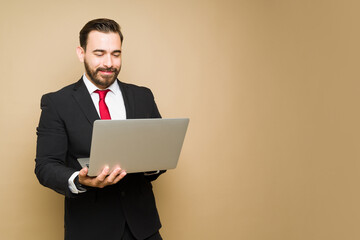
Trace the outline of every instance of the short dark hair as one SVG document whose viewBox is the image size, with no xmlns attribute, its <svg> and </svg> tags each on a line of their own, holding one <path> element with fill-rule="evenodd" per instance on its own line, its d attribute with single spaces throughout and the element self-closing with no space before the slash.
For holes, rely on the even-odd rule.
<svg viewBox="0 0 360 240">
<path fill-rule="evenodd" d="M 81 30 L 79 35 L 80 45 L 86 51 L 86 47 L 89 33 L 92 31 L 97 31 L 105 33 L 113 32 L 119 34 L 121 41 L 122 44 L 123 40 L 123 36 L 121 32 L 121 29 L 118 23 L 113 20 L 104 18 L 98 18 L 100 19 L 96 19 L 92 20 L 85 24 L 85 25 Z"/>
</svg>

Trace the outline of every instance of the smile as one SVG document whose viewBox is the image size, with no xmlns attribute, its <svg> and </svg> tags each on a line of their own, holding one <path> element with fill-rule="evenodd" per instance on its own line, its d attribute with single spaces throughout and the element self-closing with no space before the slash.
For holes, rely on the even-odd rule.
<svg viewBox="0 0 360 240">
<path fill-rule="evenodd" d="M 100 73 L 105 75 L 109 75 L 114 73 L 114 71 L 99 71 Z"/>
</svg>

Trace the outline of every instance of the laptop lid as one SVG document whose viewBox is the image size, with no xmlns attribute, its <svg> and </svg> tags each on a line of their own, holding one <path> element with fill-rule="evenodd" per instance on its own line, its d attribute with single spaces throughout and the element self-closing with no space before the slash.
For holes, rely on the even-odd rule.
<svg viewBox="0 0 360 240">
<path fill-rule="evenodd" d="M 177 119 L 138 119 L 116 120 L 96 120 L 94 123 L 89 164 L 88 176 L 97 176 L 106 165 L 112 170 L 116 167 L 120 167 L 128 173 L 171 169 L 176 168 L 189 122 L 189 118 L 179 118 Z M 82 159 L 78 159 L 83 166 L 87 163 Z"/>
</svg>

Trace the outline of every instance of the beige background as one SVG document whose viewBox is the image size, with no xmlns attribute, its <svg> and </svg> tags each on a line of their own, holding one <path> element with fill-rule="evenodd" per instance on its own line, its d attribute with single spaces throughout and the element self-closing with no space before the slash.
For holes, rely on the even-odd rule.
<svg viewBox="0 0 360 240">
<path fill-rule="evenodd" d="M 125 36 L 122 72 L 119 77 L 123 81 L 150 87 L 154 93 L 163 117 L 190 117 L 191 121 L 178 168 L 163 175 L 155 184 L 155 191 L 163 226 L 161 233 L 166 240 L 202 239 L 287 240 L 351 240 L 360 238 L 360 196 L 359 192 L 360 148 L 359 79 L 360 5 L 359 1 L 292 0 L 176 1 L 172 0 L 134 1 L 107 0 L 101 1 L 12 1 L 0 2 L 0 41 L 1 111 L 0 239 L 63 240 L 63 197 L 39 185 L 33 172 L 36 142 L 35 130 L 40 114 L 39 102 L 42 94 L 56 90 L 79 79 L 84 68 L 77 60 L 75 48 L 78 44 L 78 32 L 88 20 L 100 17 L 113 18 L 121 24 Z"/>
</svg>

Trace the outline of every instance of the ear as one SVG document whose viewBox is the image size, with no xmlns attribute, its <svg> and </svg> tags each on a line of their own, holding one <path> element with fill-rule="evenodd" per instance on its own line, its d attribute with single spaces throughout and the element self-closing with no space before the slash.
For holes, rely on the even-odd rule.
<svg viewBox="0 0 360 240">
<path fill-rule="evenodd" d="M 76 49 L 76 52 L 80 62 L 84 62 L 85 52 L 85 51 L 82 47 L 78 46 Z"/>
</svg>

